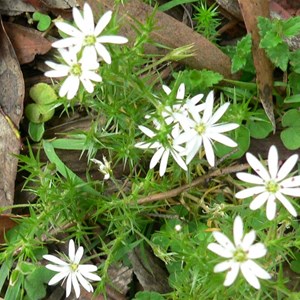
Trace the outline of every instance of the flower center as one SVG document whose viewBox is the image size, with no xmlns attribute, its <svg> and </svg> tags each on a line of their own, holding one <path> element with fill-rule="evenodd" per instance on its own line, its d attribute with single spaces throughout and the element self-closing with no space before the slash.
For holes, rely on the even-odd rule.
<svg viewBox="0 0 300 300">
<path fill-rule="evenodd" d="M 95 44 L 96 42 L 96 37 L 93 35 L 89 35 L 85 37 L 84 40 L 84 45 L 89 46 L 91 46 Z"/>
<path fill-rule="evenodd" d="M 241 248 L 237 248 L 233 256 L 233 257 L 236 262 L 241 262 L 239 263 L 246 261 L 247 259 L 247 253 L 243 250 Z"/>
<path fill-rule="evenodd" d="M 72 263 L 71 265 L 70 263 L 70 267 L 72 271 L 72 272 L 76 272 L 78 268 L 78 264 Z"/>
<path fill-rule="evenodd" d="M 71 68 L 70 73 L 75 76 L 80 76 L 82 72 L 81 65 L 79 64 L 74 64 Z"/>
<path fill-rule="evenodd" d="M 273 180 L 271 180 L 267 182 L 265 186 L 267 191 L 270 193 L 274 194 L 279 190 L 279 186 L 277 182 Z"/>
<path fill-rule="evenodd" d="M 195 128 L 195 129 L 199 135 L 203 135 L 201 134 L 205 133 L 206 129 L 206 125 L 204 123 L 200 123 L 196 125 Z"/>
</svg>

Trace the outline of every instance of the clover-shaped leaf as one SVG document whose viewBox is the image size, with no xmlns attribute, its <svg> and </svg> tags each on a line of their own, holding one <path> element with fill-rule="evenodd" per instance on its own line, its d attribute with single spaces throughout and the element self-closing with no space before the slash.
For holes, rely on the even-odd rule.
<svg viewBox="0 0 300 300">
<path fill-rule="evenodd" d="M 38 30 L 41 31 L 46 31 L 50 26 L 52 21 L 50 17 L 49 16 L 42 13 L 35 11 L 37 12 L 34 12 L 32 17 L 34 21 L 36 21 L 38 22 L 37 27 Z"/>
<path fill-rule="evenodd" d="M 296 109 L 291 109 L 285 113 L 282 119 L 282 126 L 287 128 L 282 131 L 280 135 L 282 141 L 285 147 L 290 150 L 295 150 L 299 148 L 300 148 L 300 112 Z"/>
</svg>

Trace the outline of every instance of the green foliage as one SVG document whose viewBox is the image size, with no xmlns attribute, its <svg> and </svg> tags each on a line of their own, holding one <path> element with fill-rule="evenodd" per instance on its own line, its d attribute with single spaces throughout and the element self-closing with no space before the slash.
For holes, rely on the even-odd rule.
<svg viewBox="0 0 300 300">
<path fill-rule="evenodd" d="M 243 69 L 245 71 L 252 72 L 253 74 L 254 69 L 252 55 L 251 48 L 252 50 L 252 43 L 251 36 L 252 35 L 248 34 L 242 38 L 237 44 L 235 50 L 235 52 L 232 58 L 232 73 L 234 73 Z"/>
<path fill-rule="evenodd" d="M 209 7 L 207 6 L 207 2 L 205 1 L 200 0 L 197 6 L 194 6 L 194 7 L 196 11 L 193 19 L 195 20 L 196 24 L 195 28 L 197 32 L 198 32 L 209 40 L 211 41 L 215 41 L 217 37 L 217 28 L 220 26 L 221 22 L 219 18 L 218 8 L 215 3 Z"/>
<path fill-rule="evenodd" d="M 300 148 L 300 134 L 299 136 L 300 128 L 300 112 L 296 109 L 291 109 L 286 112 L 283 116 L 282 121 L 282 126 L 287 128 L 282 131 L 280 135 L 282 141 L 286 148 L 291 150 L 295 150 Z"/>
<path fill-rule="evenodd" d="M 267 137 L 272 131 L 273 130 L 272 125 L 263 109 L 258 109 L 253 116 L 254 117 L 250 117 L 249 122 L 248 120 L 247 126 L 250 132 L 251 137 L 258 139 L 263 139 Z"/>
<path fill-rule="evenodd" d="M 156 292 L 144 291 L 143 292 L 139 292 L 134 296 L 136 297 L 132 299 L 134 300 L 164 300 L 165 298 L 161 296 L 162 295 Z"/>
<path fill-rule="evenodd" d="M 52 21 L 50 17 L 49 16 L 44 14 L 37 11 L 33 13 L 32 18 L 34 21 L 38 22 L 37 26 L 38 30 L 42 31 L 46 31 L 50 26 Z"/>
<path fill-rule="evenodd" d="M 197 1 L 199 0 L 172 0 L 164 4 L 159 6 L 158 9 L 158 10 L 163 12 L 173 8 L 174 7 L 175 7 L 179 5 L 183 5 L 188 3 L 192 3 Z"/>
</svg>

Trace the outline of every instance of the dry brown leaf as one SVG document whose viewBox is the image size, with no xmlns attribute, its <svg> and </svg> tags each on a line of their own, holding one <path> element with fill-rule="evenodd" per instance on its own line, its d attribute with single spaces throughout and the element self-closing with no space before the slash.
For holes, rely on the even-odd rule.
<svg viewBox="0 0 300 300">
<path fill-rule="evenodd" d="M 257 16 L 269 17 L 270 12 L 269 9 L 269 0 L 254 0 L 250 1 L 246 0 L 239 0 L 239 2 L 242 13 L 247 30 L 251 34 L 252 38 L 252 53 L 255 67 L 256 71 L 256 80 L 258 88 L 259 97 L 261 101 L 265 111 L 271 122 L 273 126 L 273 132 L 276 128 L 274 113 L 273 102 L 272 88 L 273 90 L 273 68 L 272 64 L 266 55 L 265 51 L 259 47 L 260 39 L 259 30 L 257 26 Z"/>
<path fill-rule="evenodd" d="M 14 195 L 14 190 L 17 167 L 18 160 L 15 155 L 19 154 L 20 146 L 21 144 L 17 129 L 18 126 L 23 113 L 24 85 L 24 81 L 16 55 L 3 26 L 1 18 L 0 19 L 0 87 L 1 85 L 0 94 L 0 148 L 0 207 L 5 207 L 13 205 Z"/>
<path fill-rule="evenodd" d="M 194 44 L 194 49 L 195 55 L 192 57 L 184 59 L 180 61 L 190 67 L 196 69 L 207 69 L 221 73 L 224 77 L 229 78 L 235 77 L 238 75 L 231 75 L 231 62 L 229 57 L 208 40 L 181 22 L 164 13 L 157 11 L 154 18 L 156 31 L 155 29 L 151 34 L 152 40 L 156 42 L 174 49 L 189 44 Z M 147 18 L 153 14 L 153 8 L 150 6 L 138 0 L 131 0 L 120 6 L 118 8 L 119 15 L 126 21 L 126 25 L 120 29 L 120 33 L 127 37 L 129 41 L 134 42 L 136 33 L 130 25 L 135 24 L 135 20 L 141 23 L 145 23 Z M 115 5 L 115 0 L 87 0 L 95 13 L 95 19 L 100 17 L 100 14 L 105 10 L 113 10 Z M 79 0 L 80 5 L 83 5 L 84 0 Z"/>
<path fill-rule="evenodd" d="M 8 36 L 13 46 L 20 64 L 25 64 L 30 62 L 34 60 L 36 54 L 44 54 L 48 52 L 51 48 L 51 42 L 46 39 L 42 34 L 42 33 L 36 30 L 27 27 L 12 23 L 4 22 L 4 26 Z"/>
</svg>

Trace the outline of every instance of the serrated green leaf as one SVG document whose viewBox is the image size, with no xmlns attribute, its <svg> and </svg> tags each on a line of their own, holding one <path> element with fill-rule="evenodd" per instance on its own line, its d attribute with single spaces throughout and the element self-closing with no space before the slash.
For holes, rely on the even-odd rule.
<svg viewBox="0 0 300 300">
<path fill-rule="evenodd" d="M 269 48 L 265 49 L 268 56 L 272 62 L 275 66 L 280 68 L 282 71 L 286 71 L 287 69 L 289 58 L 289 49 L 287 44 L 286 43 L 282 43 L 273 48 Z"/>
<path fill-rule="evenodd" d="M 271 19 L 264 17 L 259 16 L 257 19 L 258 21 L 258 26 L 260 33 L 260 34 L 262 37 L 268 32 L 272 30 L 273 25 Z"/>
<path fill-rule="evenodd" d="M 283 42 L 283 39 L 279 36 L 277 32 L 269 31 L 271 32 L 267 32 L 263 37 L 260 42 L 260 47 L 266 49 L 270 48 L 274 48 L 275 47 Z"/>
<path fill-rule="evenodd" d="M 300 30 L 300 16 L 296 16 L 298 17 L 293 17 L 288 19 L 288 20 L 283 21 L 283 32 L 286 37 L 291 37 L 296 35 L 299 34 Z"/>
<path fill-rule="evenodd" d="M 300 79 L 300 75 L 299 73 L 291 72 L 288 77 L 288 81 L 291 89 L 292 89 L 293 94 L 300 94 L 300 83 L 299 85 Z"/>
<path fill-rule="evenodd" d="M 252 44 L 251 40 L 251 36 L 248 34 L 240 40 L 237 44 L 236 48 L 236 52 L 233 57 L 232 60 L 232 73 L 234 73 L 242 69 L 251 58 L 252 57 L 251 52 Z"/>
</svg>

